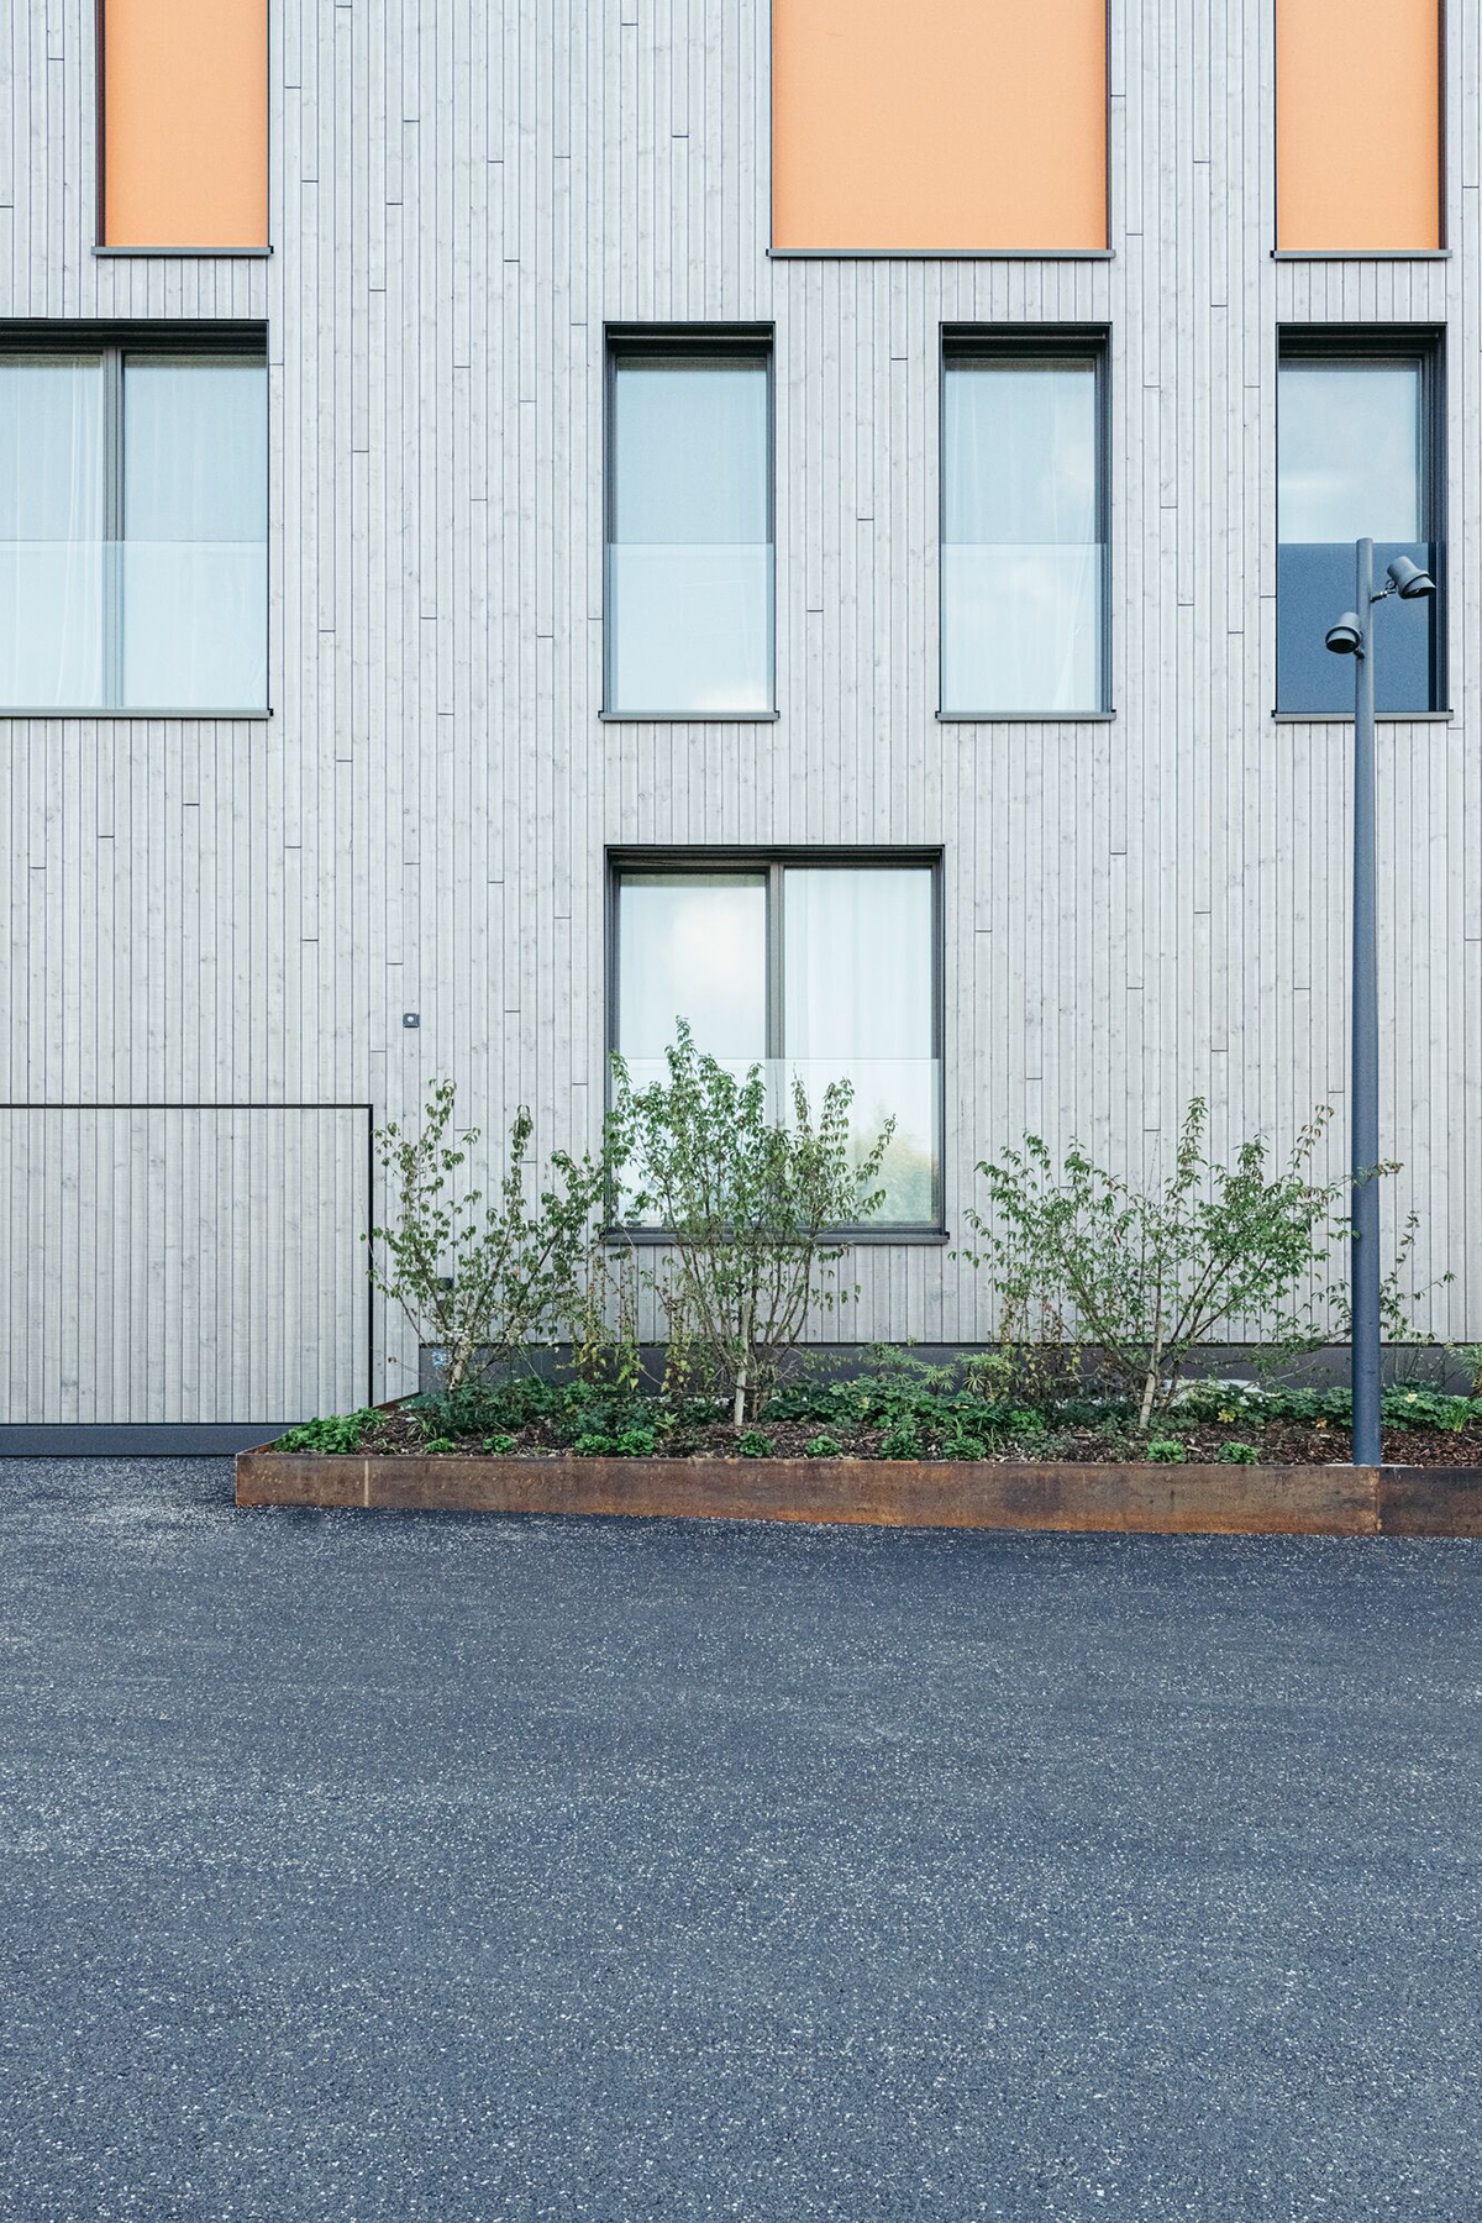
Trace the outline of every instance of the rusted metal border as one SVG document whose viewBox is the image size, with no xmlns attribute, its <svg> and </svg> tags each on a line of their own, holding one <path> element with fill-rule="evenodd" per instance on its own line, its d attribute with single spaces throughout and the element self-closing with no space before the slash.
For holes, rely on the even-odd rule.
<svg viewBox="0 0 1482 2223">
<path fill-rule="evenodd" d="M 542 1459 L 458 1455 L 360 1456 L 284 1453 L 267 1446 L 237 1455 L 238 1505 L 731 1519 L 1092 1533 L 1482 1536 L 1482 1469 L 1372 1468 L 1326 1466 L 907 1462 L 843 1459 Z"/>
</svg>

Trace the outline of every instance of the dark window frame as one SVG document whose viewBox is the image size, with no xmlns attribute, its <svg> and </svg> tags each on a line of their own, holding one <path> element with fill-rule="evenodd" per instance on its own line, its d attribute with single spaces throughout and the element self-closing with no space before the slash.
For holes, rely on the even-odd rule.
<svg viewBox="0 0 1482 2223">
<path fill-rule="evenodd" d="M 1110 327 L 1104 324 L 998 325 L 943 324 L 939 334 L 937 474 L 937 718 L 946 723 L 1075 723 L 1078 719 L 1103 720 L 1115 715 L 1112 700 L 1112 484 Z M 1097 707 L 1065 712 L 950 709 L 945 704 L 944 674 L 946 637 L 941 590 L 948 474 L 946 446 L 946 382 L 952 363 L 970 360 L 1068 361 L 1090 357 L 1095 365 L 1097 528 L 1103 552 L 1101 591 L 1101 652 Z"/>
<path fill-rule="evenodd" d="M 600 718 L 603 722 L 678 724 L 776 722 L 777 718 L 776 354 L 774 325 L 721 323 L 642 325 L 623 323 L 604 327 L 602 542 L 602 673 Z M 645 361 L 752 362 L 764 366 L 767 377 L 767 437 L 765 483 L 767 531 L 773 562 L 768 645 L 769 708 L 733 711 L 627 710 L 612 706 L 612 621 L 611 550 L 614 544 L 617 476 L 617 373 L 621 364 Z"/>
<path fill-rule="evenodd" d="M 931 1056 L 936 1068 L 936 1169 L 932 1219 L 926 1222 L 860 1223 L 832 1231 L 862 1245 L 945 1242 L 946 1135 L 944 850 L 931 846 L 835 846 L 774 844 L 759 846 L 703 845 L 610 848 L 605 859 L 604 1102 L 612 1108 L 612 1055 L 618 1054 L 621 894 L 624 876 L 669 872 L 766 874 L 766 1061 L 783 1058 L 783 948 L 776 922 L 781 918 L 781 878 L 786 868 L 927 869 L 931 874 Z M 661 1245 L 670 1239 L 663 1230 L 609 1228 L 608 1240 L 639 1245 Z"/>
<path fill-rule="evenodd" d="M 1380 718 L 1396 718 L 1450 715 L 1448 536 L 1446 326 L 1429 323 L 1414 325 L 1289 325 L 1278 328 L 1275 442 L 1275 511 L 1272 543 L 1278 555 L 1283 543 L 1280 536 L 1281 369 L 1290 361 L 1388 367 L 1415 361 L 1420 367 L 1423 539 L 1435 549 L 1434 568 L 1437 590 L 1434 600 L 1430 705 L 1423 711 L 1379 710 Z M 1291 710 L 1280 701 L 1278 648 L 1274 714 L 1284 720 L 1345 716 L 1349 713 Z M 1276 625 L 1279 640 L 1281 604 L 1277 594 Z"/>
<path fill-rule="evenodd" d="M 122 323 L 31 321 L 0 321 L 0 363 L 18 359 L 65 364 L 101 360 L 104 389 L 104 545 L 124 544 L 126 437 L 123 410 L 124 359 L 138 357 L 204 362 L 241 359 L 263 370 L 265 406 L 271 406 L 266 328 L 258 325 L 155 321 Z M 271 593 L 265 595 L 267 621 L 264 650 L 266 681 L 262 705 L 181 709 L 171 704 L 132 706 L 119 701 L 123 646 L 121 615 L 115 595 L 104 613 L 105 696 L 113 696 L 96 705 L 13 705 L 0 701 L 0 718 L 27 714 L 54 717 L 78 714 L 101 718 L 184 717 L 266 718 L 271 715 Z M 271 439 L 265 467 L 265 564 L 271 564 Z"/>
</svg>

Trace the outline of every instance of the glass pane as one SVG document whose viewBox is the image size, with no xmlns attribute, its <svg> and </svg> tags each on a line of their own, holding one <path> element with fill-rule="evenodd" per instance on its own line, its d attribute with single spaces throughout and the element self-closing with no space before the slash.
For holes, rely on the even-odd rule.
<svg viewBox="0 0 1482 2223">
<path fill-rule="evenodd" d="M 1326 632 L 1355 599 L 1354 545 L 1283 545 L 1278 552 L 1278 706 L 1285 711 L 1354 714 L 1353 659 L 1334 655 L 1325 646 Z M 1405 602 L 1395 595 L 1373 609 L 1376 710 L 1400 712 L 1433 708 L 1436 625 L 1436 600 Z M 1386 565 L 1402 553 L 1436 576 L 1437 549 L 1426 542 L 1377 543 L 1375 553 L 1375 579 L 1382 582 Z"/>
<path fill-rule="evenodd" d="M 948 364 L 944 401 L 942 597 L 942 704 L 947 712 L 1059 712 L 1068 714 L 1102 707 L 1104 562 L 1099 523 L 1097 375 L 1094 361 L 981 360 Z"/>
<path fill-rule="evenodd" d="M 886 1201 L 877 1217 L 882 1224 L 934 1225 L 936 1218 L 939 1110 L 938 1068 L 934 1056 L 934 962 L 933 875 L 927 868 L 798 868 L 783 873 L 784 1044 L 787 1076 L 802 1079 L 814 1112 L 828 1082 L 848 1078 L 855 1088 L 851 1115 L 856 1155 L 867 1153 L 890 1115 L 897 1121 L 881 1177 Z"/>
<path fill-rule="evenodd" d="M 763 711 L 771 708 L 771 628 L 773 553 L 770 547 L 635 544 L 615 547 L 609 552 L 610 708 L 614 710 L 685 713 Z"/>
<path fill-rule="evenodd" d="M 945 381 L 944 480 L 944 538 L 950 543 L 1085 543 L 1098 538 L 1096 370 L 1093 360 L 1052 363 L 989 359 L 949 363 Z"/>
<path fill-rule="evenodd" d="M 768 540 L 767 463 L 767 366 L 763 363 L 618 362 L 616 388 L 614 539 L 619 543 L 757 544 Z"/>
<path fill-rule="evenodd" d="M 625 874 L 620 884 L 618 1011 L 617 1047 L 633 1068 L 635 1083 L 663 1076 L 662 1055 L 674 1039 L 677 1018 L 688 1019 L 698 1047 L 727 1063 L 762 1061 L 766 1055 L 767 895 L 765 874 Z"/>
<path fill-rule="evenodd" d="M 1416 360 L 1388 364 L 1292 360 L 1280 366 L 1278 466 L 1278 707 L 1285 711 L 1353 713 L 1353 667 L 1324 648 L 1326 631 L 1354 599 L 1354 543 L 1365 536 L 1376 540 L 1376 579 L 1382 581 L 1385 563 L 1402 552 L 1435 573 L 1437 551 L 1427 543 L 1422 367 Z M 1435 702 L 1436 605 L 1394 601 L 1377 605 L 1374 620 L 1376 706 L 1383 711 L 1428 710 Z"/>
<path fill-rule="evenodd" d="M 104 675 L 105 450 L 103 369 L 100 360 L 47 361 L 11 358 L 0 362 L 0 702 L 13 707 L 94 706 L 102 701 Z"/>
<path fill-rule="evenodd" d="M 1424 536 L 1422 387 L 1419 363 L 1384 365 L 1288 361 L 1279 369 L 1278 528 L 1282 543 L 1353 543 L 1362 537 L 1407 544 Z"/>
<path fill-rule="evenodd" d="M 771 706 L 773 572 L 768 499 L 768 371 L 765 363 L 620 362 L 615 373 L 613 536 L 608 559 L 608 708 L 627 712 L 682 713 L 768 710 Z"/>
<path fill-rule="evenodd" d="M 948 545 L 942 549 L 942 698 L 945 711 L 1073 713 L 1102 707 L 1102 625 L 1104 554 L 1099 545 Z"/>
<path fill-rule="evenodd" d="M 124 394 L 123 701 L 132 706 L 253 708 L 266 702 L 267 555 L 266 550 L 267 425 L 265 368 L 249 362 L 196 362 L 140 357 L 126 360 Z"/>
</svg>

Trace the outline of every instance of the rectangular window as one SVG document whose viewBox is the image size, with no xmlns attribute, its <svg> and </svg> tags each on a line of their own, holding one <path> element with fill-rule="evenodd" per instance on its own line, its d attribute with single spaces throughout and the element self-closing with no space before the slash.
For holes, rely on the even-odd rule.
<svg viewBox="0 0 1482 2223">
<path fill-rule="evenodd" d="M 260 349 L 191 353 L 143 344 L 70 353 L 0 351 L 0 704 L 6 708 L 260 710 L 266 706 L 267 554 L 266 372 Z"/>
<path fill-rule="evenodd" d="M 160 250 L 263 249 L 267 243 L 267 0 L 102 0 L 98 17 L 101 38 L 102 242 L 109 247 Z"/>
<path fill-rule="evenodd" d="M 1438 363 L 1434 347 L 1423 343 L 1377 349 L 1367 336 L 1345 349 L 1341 342 L 1292 337 L 1284 344 L 1279 372 L 1277 709 L 1288 713 L 1352 712 L 1353 676 L 1349 663 L 1325 650 L 1325 633 L 1354 602 L 1356 540 L 1374 539 L 1378 578 L 1393 556 L 1406 554 L 1440 580 L 1439 472 L 1436 448 Z M 1442 616 L 1439 596 L 1428 603 L 1385 601 L 1374 612 L 1376 707 L 1391 714 L 1442 708 L 1440 679 Z"/>
<path fill-rule="evenodd" d="M 675 337 L 616 342 L 611 350 L 608 413 L 605 707 L 610 714 L 666 718 L 770 713 L 773 705 L 773 537 L 770 346 L 763 339 L 714 341 Z"/>
<path fill-rule="evenodd" d="M 1102 436 L 1103 354 L 1084 345 L 1059 351 L 964 338 L 949 338 L 944 353 L 941 483 L 941 704 L 944 715 L 1074 714 L 1106 708 L 1106 530 Z"/>
<path fill-rule="evenodd" d="M 1107 247 L 1107 0 L 1055 0 L 1046 8 L 1014 0 L 772 0 L 773 245 L 782 251 L 859 253 L 1096 252 Z"/>
<path fill-rule="evenodd" d="M 1335 254 L 1427 252 L 1442 246 L 1442 0 L 1276 0 L 1277 245 L 1281 252 Z"/>
<path fill-rule="evenodd" d="M 885 1204 L 869 1226 L 934 1229 L 940 1225 L 941 1112 L 938 979 L 937 866 L 929 860 L 818 860 L 621 866 L 616 875 L 611 1041 L 640 1085 L 665 1076 L 664 1054 L 682 1017 L 689 1022 L 698 1046 L 738 1073 L 763 1064 L 783 1117 L 794 1078 L 802 1080 L 814 1108 L 828 1082 L 847 1078 L 854 1087 L 852 1114 L 857 1151 L 863 1156 L 890 1115 L 897 1122 L 884 1167 Z"/>
</svg>

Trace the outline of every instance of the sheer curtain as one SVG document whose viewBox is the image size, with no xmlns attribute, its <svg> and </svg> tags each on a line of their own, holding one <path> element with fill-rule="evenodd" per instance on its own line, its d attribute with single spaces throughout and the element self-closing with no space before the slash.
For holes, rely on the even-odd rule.
<svg viewBox="0 0 1482 2223">
<path fill-rule="evenodd" d="M 783 872 L 783 1038 L 787 1068 L 804 1081 L 813 1109 L 828 1081 L 847 1077 L 854 1085 L 852 1117 L 856 1151 L 866 1152 L 889 1115 L 898 1123 L 885 1165 L 882 1221 L 925 1225 L 935 1222 L 938 1166 L 938 1091 L 934 1044 L 933 875 L 928 868 L 796 868 Z"/>
<path fill-rule="evenodd" d="M 772 556 L 768 496 L 768 368 L 765 362 L 619 361 L 615 371 L 613 540 L 608 552 L 608 708 L 632 712 L 763 711 L 771 707 Z"/>
<path fill-rule="evenodd" d="M 945 383 L 943 447 L 942 648 L 943 708 L 954 712 L 1072 712 L 1102 707 L 1101 619 L 1104 557 L 1099 535 L 1097 373 L 1091 360 L 1039 362 L 1008 358 L 949 361 Z"/>
<path fill-rule="evenodd" d="M 260 363 L 130 355 L 124 364 L 123 702 L 133 707 L 256 708 L 265 705 L 267 605 L 266 552 L 267 468 L 266 371 Z"/>
<path fill-rule="evenodd" d="M 8 358 L 0 362 L 0 703 L 8 707 L 91 707 L 102 703 L 104 690 L 105 532 L 104 374 L 101 359 Z"/>
</svg>

